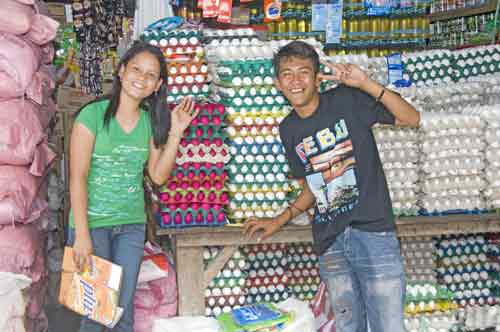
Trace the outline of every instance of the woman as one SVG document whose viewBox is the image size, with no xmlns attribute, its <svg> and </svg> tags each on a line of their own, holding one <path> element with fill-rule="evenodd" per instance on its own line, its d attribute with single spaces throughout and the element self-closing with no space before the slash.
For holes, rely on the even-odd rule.
<svg viewBox="0 0 500 332">
<path fill-rule="evenodd" d="M 119 62 L 110 97 L 87 104 L 76 117 L 72 133 L 70 148 L 70 191 L 72 208 L 70 219 L 69 245 L 73 245 L 75 265 L 81 270 L 87 263 L 91 254 L 105 258 L 123 267 L 123 277 L 119 305 L 124 308 L 124 315 L 112 331 L 133 332 L 134 318 L 133 301 L 145 238 L 145 216 L 143 182 L 143 168 L 146 162 L 149 175 L 156 184 L 163 184 L 174 166 L 179 144 L 185 130 L 196 115 L 193 99 L 187 97 L 171 113 L 166 106 L 166 95 L 167 71 L 162 52 L 153 46 L 140 42 L 133 45 Z M 102 331 L 103 326 L 83 317 L 79 332 Z"/>
</svg>

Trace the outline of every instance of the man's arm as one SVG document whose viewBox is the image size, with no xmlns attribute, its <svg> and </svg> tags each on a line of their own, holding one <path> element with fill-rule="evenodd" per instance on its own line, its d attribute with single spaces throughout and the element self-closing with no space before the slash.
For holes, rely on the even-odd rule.
<svg viewBox="0 0 500 332">
<path fill-rule="evenodd" d="M 378 101 L 382 103 L 386 108 L 386 109 L 393 114 L 396 120 L 396 125 L 401 125 L 413 127 L 418 127 L 420 120 L 420 113 L 411 105 L 407 102 L 398 94 L 384 87 L 377 82 L 369 78 L 368 78 L 360 85 L 359 89 L 376 98 L 380 98 Z"/>
</svg>

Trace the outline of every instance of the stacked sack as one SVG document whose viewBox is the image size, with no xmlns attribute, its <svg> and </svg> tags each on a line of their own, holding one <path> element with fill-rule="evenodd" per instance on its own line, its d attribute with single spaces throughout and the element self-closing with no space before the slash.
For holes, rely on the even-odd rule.
<svg viewBox="0 0 500 332">
<path fill-rule="evenodd" d="M 483 176 L 484 163 L 483 152 L 485 145 L 483 133 L 484 123 L 478 115 L 469 115 L 454 113 L 445 114 L 439 113 L 422 113 L 421 126 L 421 135 L 420 149 L 422 153 L 421 163 L 422 175 L 420 181 L 423 194 L 420 203 L 424 214 L 433 214 L 478 211 L 483 211 L 485 207 L 481 192 L 485 187 Z"/>
<path fill-rule="evenodd" d="M 205 291 L 205 316 L 217 316 L 222 313 L 227 313 L 234 309 L 246 304 L 246 296 L 245 289 L 247 273 L 245 270 L 246 262 L 245 258 L 241 250 L 237 249 L 224 266 L 208 285 Z M 207 267 L 219 255 L 221 251 L 219 247 L 208 247 L 204 249 L 204 263 Z"/>
<path fill-rule="evenodd" d="M 0 107 L 0 131 L 2 135 L 2 144 L 0 150 L 0 270 L 25 275 L 31 279 L 31 285 L 26 291 L 27 307 L 24 328 L 28 331 L 43 331 L 47 329 L 47 321 L 42 308 L 44 301 L 47 282 L 46 253 L 46 231 L 48 227 L 48 220 L 45 214 L 47 207 L 47 187 L 44 178 L 55 156 L 46 143 L 50 120 L 56 108 L 50 97 L 55 86 L 48 66 L 52 61 L 54 50 L 50 43 L 55 37 L 58 23 L 46 16 L 46 10 L 39 2 L 4 0 L 0 9 Z M 11 326 L 0 326 L 1 331 L 13 331 Z M 10 308 L 3 308 L 5 315 L 10 315 Z"/>
<path fill-rule="evenodd" d="M 413 282 L 421 281 L 432 282 L 437 282 L 436 273 L 435 244 L 432 237 L 403 237 L 401 240 L 401 247 L 406 273 L 407 280 Z"/>
<path fill-rule="evenodd" d="M 320 282 L 319 271 L 319 262 L 317 257 L 313 250 L 312 243 L 293 243 L 288 246 L 288 267 L 286 273 L 288 277 L 288 287 L 291 296 L 302 301 L 312 301 L 318 290 Z"/>
<path fill-rule="evenodd" d="M 479 305 L 491 305 L 495 304 L 495 298 L 492 294 L 493 282 L 489 275 L 492 269 L 492 265 L 488 261 L 486 254 L 488 251 L 488 245 L 483 235 L 454 235 L 450 236 L 442 236 L 438 241 L 436 252 L 438 259 L 437 265 L 438 281 L 447 287 L 447 289 L 453 293 L 453 301 L 461 307 Z"/>
<path fill-rule="evenodd" d="M 177 312 L 177 294 L 176 273 L 166 254 L 159 247 L 147 242 L 144 249 L 144 255 L 139 273 L 137 285 L 134 300 L 134 332 L 151 332 L 155 320 L 175 316 Z"/>
<path fill-rule="evenodd" d="M 402 128 L 383 126 L 377 126 L 373 131 L 389 188 L 394 214 L 398 216 L 410 216 L 418 214 L 418 196 L 420 189 L 418 181 L 419 177 L 419 165 L 418 130 L 410 128 Z"/>
<path fill-rule="evenodd" d="M 208 58 L 213 70 L 212 98 L 226 106 L 229 142 L 231 155 L 231 160 L 228 166 L 230 180 L 228 187 L 231 199 L 228 214 L 231 221 L 239 223 L 250 217 L 273 217 L 281 212 L 287 205 L 287 196 L 290 186 L 287 176 L 289 168 L 284 149 L 279 137 L 278 126 L 288 111 L 286 100 L 273 85 L 272 47 L 264 44 L 255 46 L 231 46 L 222 50 L 218 48 L 209 49 Z"/>
<path fill-rule="evenodd" d="M 271 302 L 275 303 L 283 301 L 290 297 L 289 291 L 287 287 L 288 283 L 288 278 L 286 271 L 288 263 L 287 254 L 287 246 L 284 244 L 266 244 L 262 245 L 257 245 L 245 246 L 244 251 L 246 255 L 246 269 L 248 273 L 246 285 L 247 303 L 250 304 L 261 302 Z"/>
<path fill-rule="evenodd" d="M 207 96 L 209 91 L 208 78 L 208 69 L 204 57 L 204 52 L 201 43 L 202 36 L 199 30 L 193 29 L 177 29 L 175 30 L 147 30 L 142 34 L 142 39 L 152 45 L 159 47 L 163 52 L 167 60 L 168 80 L 168 92 L 167 101 L 171 103 L 177 103 L 187 96 L 198 97 Z"/>
<path fill-rule="evenodd" d="M 228 204 L 228 195 L 225 188 L 225 183 L 227 176 L 225 165 L 230 157 L 223 130 L 225 114 L 225 107 L 219 104 L 209 103 L 205 104 L 196 104 L 195 108 L 199 113 L 186 130 L 180 144 L 175 167 L 165 185 L 160 189 L 159 198 L 160 212 L 158 216 L 159 227 L 215 226 L 225 225 L 226 221 L 224 206 Z"/>
</svg>

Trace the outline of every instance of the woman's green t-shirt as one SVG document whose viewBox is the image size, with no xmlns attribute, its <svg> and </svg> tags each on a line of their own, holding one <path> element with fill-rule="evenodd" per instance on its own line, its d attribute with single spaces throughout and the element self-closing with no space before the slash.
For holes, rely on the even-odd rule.
<svg viewBox="0 0 500 332">
<path fill-rule="evenodd" d="M 149 144 L 152 134 L 149 117 L 146 111 L 141 110 L 140 118 L 135 128 L 129 134 L 124 131 L 113 116 L 109 123 L 109 129 L 104 127 L 104 115 L 110 100 L 105 100 L 92 103 L 83 108 L 76 118 L 74 123 L 80 123 L 90 130 L 95 136 L 95 142 L 87 181 L 88 201 L 88 220 L 89 228 L 93 228 L 129 224 L 145 223 L 146 219 L 145 210 L 143 180 L 143 171 L 145 163 L 149 156 Z M 74 228 L 73 211 L 70 211 L 70 225 Z"/>
</svg>

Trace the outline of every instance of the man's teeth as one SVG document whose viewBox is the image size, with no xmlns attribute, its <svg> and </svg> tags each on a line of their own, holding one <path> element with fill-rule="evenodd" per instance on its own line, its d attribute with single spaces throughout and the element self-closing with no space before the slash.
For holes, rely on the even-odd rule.
<svg viewBox="0 0 500 332">
<path fill-rule="evenodd" d="M 299 93 L 303 91 L 303 89 L 292 89 L 291 92 L 294 93 Z"/>
</svg>

